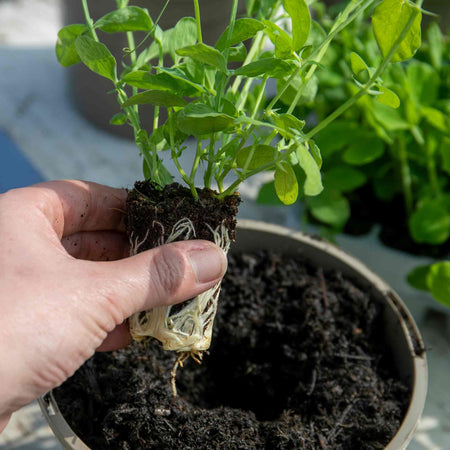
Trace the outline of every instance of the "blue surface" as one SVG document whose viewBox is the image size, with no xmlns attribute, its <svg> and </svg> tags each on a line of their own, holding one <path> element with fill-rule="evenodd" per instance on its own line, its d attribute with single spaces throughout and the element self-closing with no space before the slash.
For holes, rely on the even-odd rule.
<svg viewBox="0 0 450 450">
<path fill-rule="evenodd" d="M 44 178 L 26 157 L 17 147 L 11 139 L 5 133 L 0 130 L 0 194 L 10 189 L 27 186 L 39 182 L 44 181 Z"/>
</svg>

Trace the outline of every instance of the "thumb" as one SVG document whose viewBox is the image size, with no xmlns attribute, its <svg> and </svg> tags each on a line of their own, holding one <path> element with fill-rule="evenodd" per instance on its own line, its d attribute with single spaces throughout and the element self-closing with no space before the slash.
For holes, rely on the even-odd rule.
<svg viewBox="0 0 450 450">
<path fill-rule="evenodd" d="M 102 289 L 106 301 L 106 307 L 111 308 L 117 325 L 134 313 L 159 306 L 177 303 L 187 300 L 203 292 L 217 284 L 223 276 L 227 267 L 227 261 L 226 256 L 222 249 L 211 242 L 199 240 L 189 240 L 163 245 L 154 249 L 143 252 L 131 257 L 116 261 L 104 263 L 108 280 L 104 285 L 109 287 Z"/>
</svg>

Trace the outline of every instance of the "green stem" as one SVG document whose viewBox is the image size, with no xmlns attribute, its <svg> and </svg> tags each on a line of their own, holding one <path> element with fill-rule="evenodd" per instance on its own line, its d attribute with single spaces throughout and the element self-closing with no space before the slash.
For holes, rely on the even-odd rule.
<svg viewBox="0 0 450 450">
<path fill-rule="evenodd" d="M 135 42 L 133 32 L 127 32 L 126 35 L 129 49 L 134 49 L 135 47 Z M 131 70 L 132 71 L 133 71 L 136 64 L 137 57 L 135 52 L 130 52 Z M 137 94 L 138 90 L 135 86 L 132 89 L 132 94 L 135 95 Z M 138 105 L 133 105 L 135 106 L 133 108 L 137 115 L 138 113 Z"/>
<path fill-rule="evenodd" d="M 86 23 L 87 26 L 90 34 L 93 39 L 97 42 L 99 42 L 99 40 L 94 27 L 94 23 L 90 15 L 88 7 L 87 0 L 82 0 L 82 5 Z"/>
<path fill-rule="evenodd" d="M 255 5 L 256 0 L 249 0 L 247 6 L 247 14 L 250 18 L 252 16 L 254 7 Z"/>
<path fill-rule="evenodd" d="M 199 2 L 198 0 L 194 0 L 195 16 L 197 28 L 197 34 L 198 42 L 201 43 L 202 43 L 202 37 L 201 22 L 200 13 Z"/>
<path fill-rule="evenodd" d="M 159 121 L 160 107 L 156 105 L 154 106 L 153 123 L 153 130 L 157 129 L 159 125 Z M 159 58 L 158 67 L 163 67 L 164 65 L 164 57 L 163 48 L 160 42 L 158 42 L 159 54 Z"/>
<path fill-rule="evenodd" d="M 173 161 L 184 182 L 188 185 L 194 198 L 194 199 L 198 200 L 199 197 L 194 184 L 187 175 L 184 170 L 181 166 L 179 162 L 175 146 L 174 139 L 173 120 L 172 116 L 172 112 L 169 108 L 168 113 L 168 119 L 170 124 L 169 129 L 169 142 L 171 149 L 171 158 Z"/>
<path fill-rule="evenodd" d="M 192 183 L 195 184 L 195 176 L 198 169 L 201 157 L 202 152 L 201 145 L 201 139 L 198 139 L 197 142 L 196 150 L 196 154 L 194 160 L 190 175 L 189 177 Z"/>
<path fill-rule="evenodd" d="M 262 101 L 264 97 L 268 76 L 264 76 L 261 85 L 261 89 L 258 95 L 251 117 L 253 119 L 255 119 L 257 114 L 260 109 L 260 106 Z"/>
<path fill-rule="evenodd" d="M 208 162 L 207 167 L 205 171 L 204 178 L 204 184 L 206 188 L 210 188 L 211 186 L 213 176 L 214 166 L 214 152 L 216 139 L 215 138 L 215 133 L 211 133 L 208 149 Z"/>
</svg>

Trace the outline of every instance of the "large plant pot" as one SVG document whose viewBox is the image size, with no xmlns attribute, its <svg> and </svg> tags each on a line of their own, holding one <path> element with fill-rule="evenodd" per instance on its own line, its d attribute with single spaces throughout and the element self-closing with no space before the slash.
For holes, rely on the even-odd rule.
<svg viewBox="0 0 450 450">
<path fill-rule="evenodd" d="M 109 124 L 111 117 L 120 110 L 115 94 L 110 92 L 112 88 L 111 81 L 95 74 L 82 64 L 78 64 L 69 68 L 69 89 L 72 100 L 79 111 L 92 123 L 110 132 L 126 137 L 133 138 L 133 133 L 130 127 L 122 126 L 114 126 Z M 213 46 L 228 24 L 232 0 L 200 0 L 203 42 Z M 194 17 L 194 2 L 190 0 L 172 0 L 159 21 L 159 26 L 164 30 L 171 28 L 183 17 Z M 106 44 L 118 62 L 118 70 L 123 54 L 123 49 L 128 47 L 125 33 L 106 34 L 101 32 L 101 42 Z M 63 20 L 65 24 L 84 23 L 84 16 L 81 1 L 67 0 L 63 2 Z M 111 11 L 114 6 L 115 2 L 111 0 L 96 0 L 89 2 L 90 14 L 94 21 Z M 133 0 L 131 4 L 148 9 L 153 21 L 157 18 L 167 0 Z M 149 129 L 153 121 L 153 107 L 149 105 L 141 105 L 140 110 L 142 125 Z M 146 36 L 144 32 L 136 32 L 136 45 Z M 244 1 L 239 10 L 243 11 Z"/>
<path fill-rule="evenodd" d="M 334 246 L 301 233 L 282 227 L 250 220 L 241 220 L 238 225 L 237 240 L 231 252 L 245 252 L 261 249 L 276 250 L 288 254 L 296 254 L 300 252 L 312 264 L 327 270 L 337 270 L 356 281 L 361 288 L 365 288 L 382 307 L 383 326 L 386 342 L 391 343 L 391 350 L 399 375 L 411 387 L 411 397 L 408 409 L 401 426 L 385 449 L 398 450 L 406 448 L 414 433 L 424 406 L 427 387 L 427 363 L 420 334 L 409 312 L 400 298 L 386 283 L 356 259 Z M 51 392 L 42 397 L 39 402 L 46 419 L 64 448 L 80 450 L 89 448 L 74 433 L 63 417 Z"/>
</svg>

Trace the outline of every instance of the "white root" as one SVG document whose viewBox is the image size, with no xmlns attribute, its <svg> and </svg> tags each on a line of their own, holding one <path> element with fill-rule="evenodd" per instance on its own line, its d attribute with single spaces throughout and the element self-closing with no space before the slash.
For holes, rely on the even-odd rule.
<svg viewBox="0 0 450 450">
<path fill-rule="evenodd" d="M 133 338 L 138 341 L 148 337 L 154 337 L 162 343 L 164 349 L 173 351 L 191 356 L 200 363 L 203 352 L 210 347 L 213 323 L 215 317 L 220 289 L 220 282 L 217 285 L 184 304 L 182 309 L 172 313 L 173 306 L 166 306 L 135 314 L 129 320 L 130 332 Z M 165 241 L 162 238 L 160 244 L 173 242 L 182 236 L 185 241 L 196 236 L 194 226 L 191 220 L 184 218 L 175 224 L 170 235 Z M 215 244 L 221 247 L 227 253 L 231 244 L 226 227 L 222 224 L 214 230 L 208 225 L 214 239 Z M 135 254 L 148 238 L 148 232 L 141 242 L 131 237 L 131 254 Z M 162 226 L 159 222 L 154 222 L 153 226 L 157 225 Z M 176 360 L 181 364 L 185 358 Z"/>
</svg>

